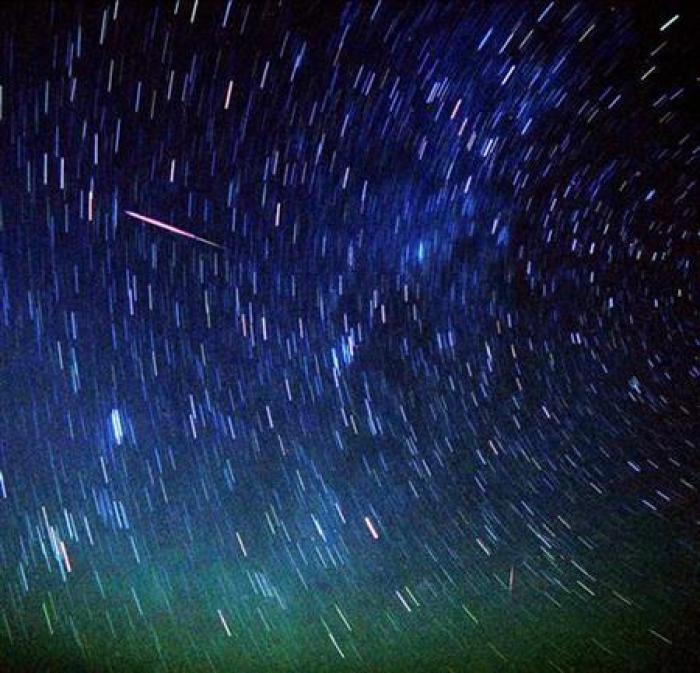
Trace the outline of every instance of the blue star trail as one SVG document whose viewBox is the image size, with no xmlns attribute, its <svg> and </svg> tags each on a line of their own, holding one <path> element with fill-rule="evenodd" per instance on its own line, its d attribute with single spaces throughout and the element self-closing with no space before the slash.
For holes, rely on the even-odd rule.
<svg viewBox="0 0 700 673">
<path fill-rule="evenodd" d="M 697 11 L 673 3 L 425 2 L 170 0 L 162 2 L 7 2 L 0 13 L 0 671 L 99 672 L 573 672 L 698 670 L 699 379 Z"/>
</svg>

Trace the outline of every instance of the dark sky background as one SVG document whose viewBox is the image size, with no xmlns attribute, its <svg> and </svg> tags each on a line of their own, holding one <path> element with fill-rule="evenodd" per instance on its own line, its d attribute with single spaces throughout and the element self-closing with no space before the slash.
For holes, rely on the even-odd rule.
<svg viewBox="0 0 700 673">
<path fill-rule="evenodd" d="M 679 670 L 697 660 L 698 536 L 698 205 L 697 12 L 669 3 L 252 3 L 207 0 L 142 3 L 3 3 L 0 12 L 0 661 L 1 670 L 286 671 L 620 671 Z"/>
</svg>

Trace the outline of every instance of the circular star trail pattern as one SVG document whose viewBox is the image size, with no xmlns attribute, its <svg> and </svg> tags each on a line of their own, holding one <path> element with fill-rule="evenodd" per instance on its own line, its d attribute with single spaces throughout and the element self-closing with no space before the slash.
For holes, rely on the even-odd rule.
<svg viewBox="0 0 700 673">
<path fill-rule="evenodd" d="M 0 665 L 17 671 L 613 671 L 680 670 L 697 656 L 698 542 L 698 219 L 695 25 L 690 11 L 597 3 L 309 3 L 184 0 L 154 3 L 4 3 L 0 35 Z"/>
</svg>

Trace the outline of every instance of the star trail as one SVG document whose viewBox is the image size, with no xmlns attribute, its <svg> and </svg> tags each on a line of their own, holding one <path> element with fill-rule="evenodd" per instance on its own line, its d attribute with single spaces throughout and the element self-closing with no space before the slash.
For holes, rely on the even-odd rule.
<svg viewBox="0 0 700 673">
<path fill-rule="evenodd" d="M 697 10 L 673 3 L 364 1 L 210 0 L 55 2 L 7 0 L 0 13 L 0 671 L 191 672 L 571 672 L 700 670 L 700 457 L 698 450 L 700 383 Z"/>
</svg>

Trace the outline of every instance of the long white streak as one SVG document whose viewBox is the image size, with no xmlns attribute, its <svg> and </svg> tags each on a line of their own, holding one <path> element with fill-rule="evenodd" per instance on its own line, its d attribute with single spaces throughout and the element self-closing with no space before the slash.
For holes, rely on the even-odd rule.
<svg viewBox="0 0 700 673">
<path fill-rule="evenodd" d="M 680 14 L 676 14 L 670 19 L 661 26 L 659 30 L 662 32 L 664 31 L 674 23 L 680 18 Z"/>
<path fill-rule="evenodd" d="M 156 226 L 165 230 L 197 241 L 220 249 L 224 249 L 222 245 L 216 243 L 203 238 L 184 230 L 161 221 L 135 212 L 126 210 L 124 214 L 141 221 Z"/>
</svg>

